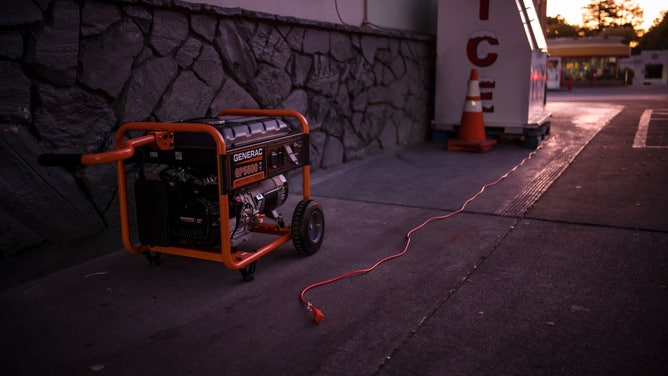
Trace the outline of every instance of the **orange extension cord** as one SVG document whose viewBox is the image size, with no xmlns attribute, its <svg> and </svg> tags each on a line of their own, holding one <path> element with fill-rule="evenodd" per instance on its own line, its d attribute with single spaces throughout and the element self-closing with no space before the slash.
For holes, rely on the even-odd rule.
<svg viewBox="0 0 668 376">
<path fill-rule="evenodd" d="M 543 145 L 541 144 L 518 164 L 494 181 L 485 185 L 475 194 L 464 202 L 460 208 L 448 214 L 441 216 L 436 216 L 429 218 L 416 227 L 410 230 L 406 235 L 406 242 L 402 251 L 396 254 L 388 256 L 379 260 L 369 268 L 356 270 L 348 272 L 333 278 L 312 284 L 302 290 L 300 296 L 300 300 L 313 315 L 314 321 L 319 324 L 323 322 L 325 317 L 324 313 L 310 302 L 306 300 L 305 295 L 309 290 L 335 282 L 356 275 L 370 272 L 380 265 L 386 262 L 403 256 L 407 251 L 410 245 L 412 234 L 421 229 L 431 222 L 450 218 L 463 212 L 466 207 L 477 198 L 488 188 L 498 184 L 523 165 L 537 153 L 541 149 Z"/>
</svg>

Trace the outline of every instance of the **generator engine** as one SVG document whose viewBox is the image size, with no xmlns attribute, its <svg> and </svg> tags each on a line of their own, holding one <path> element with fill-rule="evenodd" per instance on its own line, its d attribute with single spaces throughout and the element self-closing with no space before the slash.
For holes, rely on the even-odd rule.
<svg viewBox="0 0 668 376">
<path fill-rule="evenodd" d="M 169 228 L 169 234 L 163 233 L 166 237 L 162 239 L 147 238 L 142 235 L 141 240 L 152 241 L 159 245 L 177 244 L 210 247 L 220 243 L 220 217 L 217 192 L 218 188 L 217 176 L 209 172 L 202 172 L 190 167 L 170 166 L 159 172 L 159 182 L 150 182 L 139 180 L 135 187 L 138 197 L 138 214 L 143 220 L 139 222 L 141 235 L 151 234 L 151 223 L 156 223 L 153 218 L 145 218 L 143 203 L 151 200 L 148 196 L 159 190 L 166 190 L 166 194 L 161 194 L 168 201 L 162 204 L 167 208 L 167 221 Z M 265 216 L 277 222 L 279 226 L 284 226 L 283 219 L 275 210 L 285 202 L 288 196 L 288 183 L 284 175 L 281 174 L 230 192 L 228 196 L 230 243 L 234 247 L 247 240 L 250 232 L 261 220 Z M 152 190 L 151 185 L 157 185 Z"/>
<path fill-rule="evenodd" d="M 276 211 L 288 198 L 288 184 L 283 172 L 304 165 L 308 160 L 308 147 L 304 147 L 304 134 L 290 134 L 290 126 L 281 120 L 265 118 L 255 118 L 239 120 L 223 120 L 219 118 L 205 118 L 187 121 L 209 124 L 217 128 L 224 137 L 229 148 L 227 156 L 223 162 L 222 183 L 218 179 L 214 145 L 207 135 L 182 133 L 176 135 L 173 150 L 161 151 L 145 148 L 141 173 L 135 184 L 138 228 L 140 240 L 150 245 L 165 246 L 192 246 L 201 248 L 214 247 L 220 243 L 220 222 L 219 200 L 219 184 L 228 197 L 230 246 L 235 247 L 247 240 L 251 231 L 266 217 L 276 222 L 277 226 L 284 227 L 284 221 Z"/>
</svg>

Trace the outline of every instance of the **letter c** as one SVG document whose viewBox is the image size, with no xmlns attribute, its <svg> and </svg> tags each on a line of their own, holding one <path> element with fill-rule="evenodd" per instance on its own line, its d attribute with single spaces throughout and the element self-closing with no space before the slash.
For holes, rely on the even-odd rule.
<svg viewBox="0 0 668 376">
<path fill-rule="evenodd" d="M 485 36 L 481 37 L 470 38 L 467 44 L 467 56 L 472 63 L 477 66 L 482 67 L 491 66 L 496 60 L 499 54 L 493 53 L 488 53 L 485 57 L 481 58 L 478 57 L 478 46 L 482 41 L 486 41 L 491 45 L 498 45 L 499 43 L 497 39 L 489 36 Z"/>
</svg>

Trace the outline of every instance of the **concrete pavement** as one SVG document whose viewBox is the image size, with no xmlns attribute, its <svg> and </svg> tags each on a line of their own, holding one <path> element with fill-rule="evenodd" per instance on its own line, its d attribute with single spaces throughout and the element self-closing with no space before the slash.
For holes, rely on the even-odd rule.
<svg viewBox="0 0 668 376">
<path fill-rule="evenodd" d="M 242 283 L 239 274 L 215 263 L 165 255 L 161 267 L 149 267 L 144 259 L 119 250 L 114 241 L 88 244 L 99 248 L 102 256 L 27 280 L 3 277 L 7 287 L 0 293 L 0 374 L 86 375 L 167 374 L 173 375 L 244 374 L 308 375 L 635 374 L 660 375 L 668 373 L 668 326 L 664 320 L 668 311 L 668 202 L 664 188 L 668 183 L 668 143 L 661 135 L 662 120 L 657 115 L 649 127 L 647 148 L 632 148 L 640 117 L 646 109 L 668 108 L 667 88 L 629 88 L 586 89 L 549 93 L 548 109 L 552 112 L 552 136 L 531 159 L 504 181 L 486 191 L 459 216 L 431 223 L 414 234 L 407 255 L 382 265 L 373 272 L 310 291 L 306 297 L 327 315 L 324 324 L 316 325 L 297 298 L 304 286 L 369 265 L 404 248 L 405 234 L 426 219 L 456 210 L 467 198 L 520 162 L 530 152 L 515 145 L 500 145 L 487 154 L 451 153 L 431 143 L 401 150 L 313 173 L 312 194 L 324 207 L 327 225 L 324 247 L 313 257 L 301 257 L 288 245 L 260 260 L 254 282 Z M 16 259 L 3 273 L 28 273 L 35 267 Z M 288 217 L 299 197 L 295 195 L 281 208 Z M 53 253 L 43 253 L 31 261 L 47 263 Z"/>
</svg>

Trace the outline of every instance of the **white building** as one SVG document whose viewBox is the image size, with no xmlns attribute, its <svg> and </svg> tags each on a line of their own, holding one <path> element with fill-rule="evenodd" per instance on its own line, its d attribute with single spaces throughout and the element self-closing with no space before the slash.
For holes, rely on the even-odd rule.
<svg viewBox="0 0 668 376">
<path fill-rule="evenodd" d="M 620 69 L 628 68 L 634 72 L 633 79 L 630 84 L 637 85 L 664 85 L 668 84 L 668 50 L 644 50 L 641 54 L 629 57 L 620 61 Z"/>
</svg>

